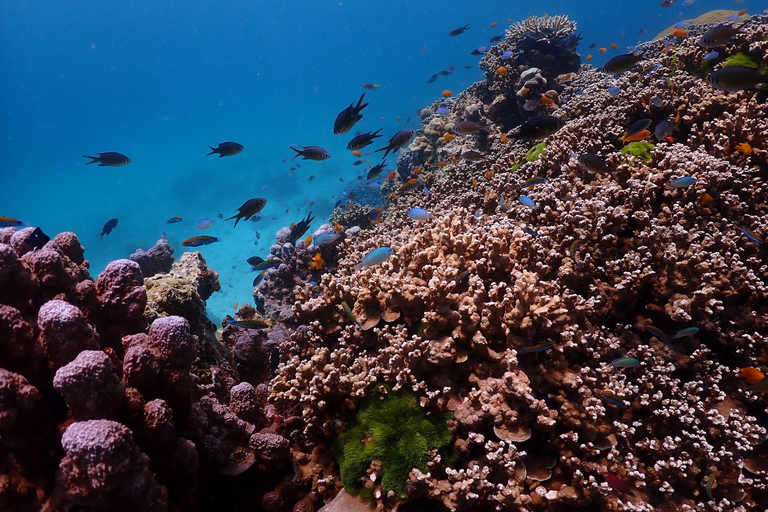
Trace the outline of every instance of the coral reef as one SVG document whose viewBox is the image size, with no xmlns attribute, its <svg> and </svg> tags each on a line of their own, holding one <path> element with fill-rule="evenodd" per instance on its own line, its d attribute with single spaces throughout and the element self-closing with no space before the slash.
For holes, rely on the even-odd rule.
<svg viewBox="0 0 768 512">
<path fill-rule="evenodd" d="M 160 238 L 153 247 L 146 251 L 138 248 L 129 258 L 139 264 L 143 274 L 147 278 L 151 277 L 157 274 L 170 272 L 172 266 L 174 261 L 173 256 L 173 249 L 165 238 Z"/>
</svg>

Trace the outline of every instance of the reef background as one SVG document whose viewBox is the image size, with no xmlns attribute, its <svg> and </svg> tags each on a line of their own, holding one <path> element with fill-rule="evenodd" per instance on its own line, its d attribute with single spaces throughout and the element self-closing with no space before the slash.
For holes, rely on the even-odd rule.
<svg viewBox="0 0 768 512">
<path fill-rule="evenodd" d="M 94 276 L 110 261 L 127 257 L 137 248 L 149 248 L 164 230 L 179 256 L 181 239 L 201 232 L 193 226 L 200 217 L 214 218 L 214 226 L 203 233 L 221 237 L 222 243 L 201 249 L 211 265 L 220 273 L 223 289 L 209 300 L 209 312 L 216 319 L 231 311 L 232 303 L 249 301 L 252 277 L 244 259 L 255 254 L 265 255 L 278 229 L 305 216 L 305 199 L 317 201 L 311 208 L 318 219 L 326 218 L 357 172 L 345 147 L 348 137 L 332 136 L 331 124 L 338 111 L 360 96 L 362 82 L 379 82 L 383 88 L 365 94 L 371 103 L 356 130 L 383 128 L 385 135 L 405 126 L 418 127 L 417 112 L 448 88 L 458 93 L 483 76 L 470 52 L 514 21 L 546 12 L 570 14 L 584 34 L 582 48 L 594 40 L 599 48 L 615 41 L 620 51 L 678 21 L 715 8 L 732 7 L 732 2 L 700 0 L 688 7 L 661 8 L 655 0 L 631 7 L 616 1 L 515 3 L 445 1 L 436 6 L 426 2 L 389 1 L 385 9 L 376 3 L 296 1 L 286 8 L 281 2 L 229 2 L 224 10 L 214 2 L 196 2 L 194 8 L 178 3 L 132 2 L 124 6 L 90 0 L 68 4 L 50 1 L 33 4 L 16 0 L 3 3 L 0 36 L 0 91 L 0 166 L 3 178 L 0 194 L 1 214 L 14 216 L 51 234 L 73 230 L 83 239 Z M 218 212 L 228 216 L 246 198 L 264 195 L 270 202 L 259 223 L 233 227 L 216 219 Z M 334 157 L 323 164 L 305 162 L 292 179 L 287 174 L 291 143 L 324 145 Z M 125 168 L 86 167 L 81 154 L 119 150 L 134 160 Z M 206 145 L 233 139 L 246 145 L 243 153 L 232 158 L 205 157 Z M 116 216 L 120 224 L 113 234 L 100 241 L 95 238 L 105 221 Z M 427 77 L 453 62 L 457 73 L 427 85 Z M 449 29 L 468 23 L 472 29 L 457 39 L 446 37 Z M 169 225 L 164 222 L 176 214 L 185 218 L 184 224 Z M 253 247 L 254 227 L 263 235 L 259 247 Z M 737 6 L 752 10 L 756 2 L 746 1 Z M 611 55 L 595 54 L 595 66 Z"/>
</svg>

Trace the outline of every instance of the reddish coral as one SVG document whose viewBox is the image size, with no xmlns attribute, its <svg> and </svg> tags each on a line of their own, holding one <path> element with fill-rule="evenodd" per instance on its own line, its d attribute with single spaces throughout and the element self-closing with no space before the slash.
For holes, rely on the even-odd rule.
<svg viewBox="0 0 768 512">
<path fill-rule="evenodd" d="M 93 350 L 83 350 L 73 361 L 58 369 L 53 380 L 53 384 L 56 389 L 64 398 L 71 411 L 72 417 L 78 421 L 90 419 L 117 419 L 120 411 L 124 405 L 124 389 L 119 379 L 113 371 L 110 359 L 103 351 Z"/>
</svg>

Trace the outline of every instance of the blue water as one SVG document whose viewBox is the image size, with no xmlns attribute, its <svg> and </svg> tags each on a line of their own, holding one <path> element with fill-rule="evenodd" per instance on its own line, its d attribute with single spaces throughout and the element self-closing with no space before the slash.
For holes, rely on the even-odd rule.
<svg viewBox="0 0 768 512">
<path fill-rule="evenodd" d="M 4 0 L 0 6 L 0 214 L 16 217 L 53 235 L 64 230 L 78 233 L 95 277 L 110 260 L 128 257 L 137 247 L 150 248 L 164 231 L 179 255 L 181 240 L 200 233 L 220 237 L 221 243 L 199 248 L 213 269 L 219 271 L 223 290 L 209 299 L 209 311 L 215 319 L 231 311 L 234 302 L 250 302 L 253 275 L 245 261 L 251 255 L 266 255 L 278 228 L 300 220 L 310 208 L 317 217 L 309 233 L 326 220 L 343 191 L 365 168 L 350 165 L 355 158 L 344 148 L 355 131 L 383 128 L 384 141 L 400 128 L 419 128 L 417 110 L 431 103 L 446 88 L 458 92 L 482 77 L 470 50 L 483 45 L 513 22 L 531 15 L 568 14 L 583 32 L 582 57 L 592 52 L 594 65 L 681 20 L 694 17 L 714 8 L 759 10 L 766 2 L 699 0 L 686 7 L 679 1 L 666 10 L 656 0 L 571 2 L 445 1 L 338 1 L 306 0 L 287 2 L 229 1 L 224 9 L 211 0 L 113 2 L 82 0 L 76 2 Z M 359 98 L 364 82 L 380 83 L 382 88 L 367 92 L 363 119 L 349 134 L 334 136 L 331 129 L 337 112 Z M 228 217 L 251 196 L 269 199 L 259 223 L 241 222 L 236 229 L 216 216 L 221 213 Z M 324 163 L 306 161 L 290 176 L 291 144 L 322 145 L 333 157 Z M 80 155 L 117 150 L 133 159 L 131 164 L 119 168 L 88 166 Z M 246 150 L 230 158 L 205 157 L 209 145 L 229 140 L 242 143 Z M 100 241 L 97 236 L 105 222 L 114 216 L 120 220 L 114 232 Z M 453 64 L 456 72 L 427 85 L 428 76 Z M 586 48 L 593 41 L 599 47 L 617 43 L 620 49 L 603 55 Z M 471 27 L 464 35 L 449 39 L 448 30 L 468 23 Z M 201 232 L 194 224 L 204 216 L 214 219 L 214 226 Z M 176 215 L 185 220 L 171 226 L 165 221 Z M 261 233 L 260 245 L 254 245 L 254 229 Z"/>
</svg>

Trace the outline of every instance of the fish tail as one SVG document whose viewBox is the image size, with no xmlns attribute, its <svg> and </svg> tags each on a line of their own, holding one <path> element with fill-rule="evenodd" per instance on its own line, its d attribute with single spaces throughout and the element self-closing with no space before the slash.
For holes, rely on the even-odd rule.
<svg viewBox="0 0 768 512">
<path fill-rule="evenodd" d="M 83 157 L 93 159 L 85 164 L 86 165 L 87 165 L 95 163 L 99 161 L 99 157 L 96 157 L 88 155 L 82 155 Z"/>
<path fill-rule="evenodd" d="M 217 153 L 217 150 L 209 145 L 207 145 L 211 150 L 212 151 L 205 156 L 209 156 L 213 154 Z"/>
<path fill-rule="evenodd" d="M 363 100 L 364 100 L 365 92 L 361 94 L 361 96 L 355 109 L 358 112 L 367 106 L 368 106 L 368 103 L 362 104 Z"/>
<path fill-rule="evenodd" d="M 296 148 L 291 146 L 290 149 L 294 150 L 296 152 L 296 156 L 295 154 L 292 159 L 294 159 L 299 156 L 302 155 L 302 150 L 296 149 Z"/>
</svg>

